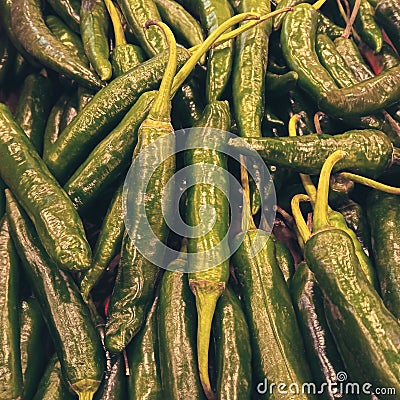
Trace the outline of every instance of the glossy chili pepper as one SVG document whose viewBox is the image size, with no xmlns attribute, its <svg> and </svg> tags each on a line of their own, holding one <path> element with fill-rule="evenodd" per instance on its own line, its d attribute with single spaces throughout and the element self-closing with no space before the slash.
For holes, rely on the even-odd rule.
<svg viewBox="0 0 400 400">
<path fill-rule="evenodd" d="M 85 272 L 81 278 L 80 285 L 81 292 L 84 299 L 87 300 L 92 289 L 96 284 L 112 260 L 118 253 L 121 247 L 122 240 L 124 229 L 123 199 L 122 195 L 123 189 L 123 185 L 120 185 L 111 202 L 106 215 L 103 221 L 100 233 L 97 240 L 93 253 L 92 263 L 89 269 Z"/>
<path fill-rule="evenodd" d="M 49 172 L 45 164 L 36 152 L 27 136 L 16 124 L 6 106 L 0 104 L 0 153 L 2 161 L 0 165 L 0 173 L 1 177 L 14 194 L 33 222 L 43 245 L 53 262 L 62 268 L 72 270 L 84 270 L 90 266 L 91 250 L 86 239 L 82 222 L 71 201 L 55 179 Z"/>
<path fill-rule="evenodd" d="M 38 388 L 39 382 L 44 372 L 48 359 L 44 356 L 43 351 L 38 351 L 49 338 L 48 331 L 42 316 L 40 306 L 36 298 L 31 297 L 21 302 L 20 325 L 20 344 L 21 362 L 23 378 L 23 391 L 22 400 L 28 400 L 32 399 Z"/>
<path fill-rule="evenodd" d="M 29 138 L 39 155 L 42 154 L 43 146 L 43 141 L 46 124 L 52 105 L 52 93 L 54 86 L 49 78 L 45 78 L 39 74 L 30 74 L 25 80 L 14 115 L 15 120 Z"/>
<path fill-rule="evenodd" d="M 293 7 L 299 4 L 304 3 L 304 1 L 300 0 L 280 0 L 277 5 L 276 8 L 277 10 L 281 9 L 285 7 Z M 274 30 L 278 30 L 281 26 L 284 18 L 286 16 L 280 14 L 280 15 L 275 16 L 274 19 L 273 26 Z M 307 0 L 306 2 L 310 3 L 314 2 L 312 0 Z"/>
<path fill-rule="evenodd" d="M 54 11 L 63 19 L 70 29 L 78 33 L 80 32 L 81 24 L 80 12 L 81 4 L 79 0 L 49 0 L 49 3 Z"/>
<path fill-rule="evenodd" d="M 290 285 L 290 290 L 292 297 L 294 306 L 304 341 L 308 360 L 316 383 L 319 388 L 323 384 L 327 385 L 328 398 L 332 400 L 337 399 L 355 399 L 349 394 L 345 395 L 339 392 L 334 392 L 335 385 L 340 383 L 337 378 L 339 372 L 345 371 L 345 368 L 328 325 L 325 314 L 323 296 L 322 292 L 314 275 L 304 261 L 297 268 Z"/>
<path fill-rule="evenodd" d="M 190 47 L 195 46 L 202 43 L 204 39 L 204 36 L 202 28 L 195 18 L 190 14 L 178 3 L 173 0 L 154 0 L 161 17 L 171 28 L 177 38 L 183 40 L 184 44 Z"/>
<path fill-rule="evenodd" d="M 108 38 L 107 34 L 108 30 L 108 14 L 103 0 L 83 0 L 80 10 L 80 17 L 81 21 L 80 25 L 80 29 L 85 52 L 92 66 L 103 81 L 106 81 L 110 79 L 112 75 L 112 67 L 109 58 L 109 53 Z"/>
<path fill-rule="evenodd" d="M 351 171 L 359 171 L 362 175 L 371 176 L 378 176 L 391 166 L 393 162 L 397 163 L 395 155 L 398 151 L 383 132 L 375 130 L 353 130 L 339 135 L 333 136 L 322 134 L 313 134 L 305 136 L 273 138 L 258 138 L 230 139 L 228 144 L 240 147 L 245 156 L 247 151 L 241 142 L 245 141 L 252 149 L 257 150 L 266 163 L 270 163 L 287 167 L 299 172 L 318 175 L 326 158 L 336 150 L 341 149 L 350 155 L 336 165 L 335 170 L 345 169 Z"/>
<path fill-rule="evenodd" d="M 78 394 L 81 400 L 91 400 L 100 383 L 104 368 L 104 357 L 100 341 L 96 331 L 90 320 L 89 310 L 83 302 L 78 289 L 72 278 L 64 272 L 54 266 L 41 244 L 31 222 L 7 189 L 7 212 L 12 237 L 24 266 L 25 273 L 38 300 L 65 375 L 71 388 Z"/>
<path fill-rule="evenodd" d="M 0 398 L 5 399 L 18 400 L 23 393 L 19 337 L 19 302 L 18 298 L 19 282 L 19 274 L 18 257 L 9 232 L 9 225 L 6 215 L 0 221 L 0 252 L 1 256 L 0 281 L 2 288 L 0 298 L 0 312 L 1 317 L 0 330 L 0 368 L 1 372 L 0 389 Z"/>
<path fill-rule="evenodd" d="M 386 194 L 378 191 L 372 191 L 368 198 L 367 205 L 367 215 L 371 230 L 372 247 L 380 284 L 383 300 L 387 308 L 398 318 L 400 318 L 400 300 L 399 277 L 398 271 L 400 264 L 400 258 L 398 242 L 398 226 L 396 222 L 400 209 L 400 200 L 398 196 Z"/>
<path fill-rule="evenodd" d="M 173 129 L 170 119 L 171 104 L 170 93 L 176 69 L 177 55 L 175 39 L 172 33 L 166 25 L 160 22 L 153 22 L 160 25 L 166 35 L 170 54 L 166 71 L 159 90 L 146 118 L 139 127 L 138 134 L 138 144 L 135 149 L 133 158 L 138 157 L 140 171 L 149 171 L 153 173 L 149 181 L 145 181 L 142 176 L 131 176 L 130 186 L 135 188 L 135 197 L 134 204 L 139 204 L 145 195 L 145 208 L 136 208 L 126 216 L 134 223 L 126 228 L 118 274 L 110 304 L 110 312 L 106 329 L 106 347 L 113 352 L 122 351 L 138 331 L 143 323 L 149 304 L 159 271 L 158 267 L 152 263 L 138 251 L 136 241 L 143 240 L 155 253 L 159 250 L 154 242 L 167 240 L 168 228 L 164 219 L 159 217 L 163 215 L 161 199 L 166 198 L 171 199 L 173 194 L 165 189 L 167 183 L 175 171 L 175 157 L 165 155 L 173 153 L 174 141 L 170 140 Z M 164 144 L 159 151 L 166 152 L 158 158 L 148 152 L 143 155 L 142 150 L 156 141 L 165 139 Z M 156 237 L 145 237 L 141 231 L 141 223 L 148 222 Z M 132 290 L 133 286 L 137 286 L 137 290 Z M 159 165 L 159 159 L 164 161 Z"/>
<path fill-rule="evenodd" d="M 108 86 L 98 92 L 71 124 L 61 133 L 59 139 L 49 150 L 48 156 L 45 160 L 51 171 L 60 181 L 64 182 L 82 162 L 94 147 L 122 118 L 125 112 L 135 103 L 142 93 L 156 88 L 157 83 L 161 80 L 165 68 L 167 54 L 164 52 L 112 81 Z M 189 53 L 182 48 L 178 48 L 178 64 L 180 68 L 189 57 Z"/>
<path fill-rule="evenodd" d="M 128 346 L 127 353 L 130 373 L 128 381 L 128 400 L 160 400 L 164 399 L 162 390 L 158 343 L 157 322 L 158 293 L 157 292 L 155 298 L 147 316 L 144 326 Z"/>
<path fill-rule="evenodd" d="M 266 86 L 271 96 L 274 97 L 280 96 L 283 92 L 287 92 L 296 88 L 297 84 L 298 74 L 295 72 L 291 71 L 281 75 L 274 74 L 269 72 L 266 75 Z M 251 136 L 255 136 L 254 132 Z"/>
<path fill-rule="evenodd" d="M 398 52 L 400 52 L 400 5 L 397 1 L 384 0 L 380 0 L 377 4 L 375 10 L 375 17 L 378 22 L 384 29 L 386 33 L 387 33 Z"/>
<path fill-rule="evenodd" d="M 101 81 L 67 48 L 58 41 L 53 35 L 45 23 L 40 8 L 39 0 L 18 0 L 13 2 L 11 9 L 11 16 L 12 28 L 17 38 L 28 52 L 43 64 L 59 73 L 76 80 L 80 84 L 86 87 L 96 89 L 102 86 Z"/>
<path fill-rule="evenodd" d="M 229 261 L 227 257 L 230 248 L 224 248 L 218 253 L 206 260 L 197 254 L 207 251 L 211 251 L 223 238 L 227 232 L 229 221 L 228 204 L 225 196 L 220 189 L 212 185 L 198 183 L 188 189 L 188 202 L 186 214 L 188 225 L 193 226 L 199 226 L 203 218 L 198 211 L 204 206 L 212 205 L 218 218 L 212 228 L 204 235 L 188 239 L 188 254 L 192 253 L 188 259 L 188 266 L 190 271 L 198 271 L 189 274 L 189 283 L 192 291 L 196 297 L 196 305 L 198 317 L 197 348 L 199 372 L 202 385 L 207 398 L 211 399 L 215 398 L 208 375 L 208 355 L 212 320 L 218 299 L 224 290 L 229 276 Z M 197 135 L 190 137 L 188 143 L 194 149 L 186 151 L 185 158 L 185 166 L 196 166 L 195 174 L 199 174 L 199 178 L 194 178 L 193 182 L 202 182 L 201 176 L 208 170 L 202 172 L 203 168 L 218 166 L 227 170 L 227 158 L 225 154 L 209 149 L 204 149 L 201 143 L 207 143 L 215 139 L 215 129 L 226 131 L 230 129 L 231 118 L 228 102 L 215 102 L 208 104 L 205 108 L 202 119 L 196 125 L 202 128 L 201 140 L 199 144 Z M 230 186 L 223 175 L 220 182 L 226 189 Z"/>
<path fill-rule="evenodd" d="M 290 13 L 285 17 L 281 35 L 282 46 L 287 63 L 293 70 L 299 74 L 299 86 L 311 95 L 321 110 L 333 116 L 339 117 L 362 116 L 374 113 L 396 102 L 400 97 L 399 73 L 400 67 L 395 67 L 377 76 L 347 88 L 338 89 L 334 81 L 320 63 L 315 51 L 316 30 L 318 15 L 316 10 L 308 4 L 302 4 L 295 7 L 294 11 Z"/>
<path fill-rule="evenodd" d="M 187 261 L 186 252 L 182 249 L 182 255 L 170 263 L 162 278 L 160 290 L 159 304 L 157 311 L 160 369 L 164 397 L 179 400 L 204 400 L 203 390 L 200 382 L 197 364 L 196 343 L 195 300 L 190 290 L 187 275 L 179 271 L 186 270 Z"/>
<path fill-rule="evenodd" d="M 275 246 L 275 254 L 278 265 L 282 272 L 286 282 L 289 283 L 294 273 L 295 269 L 293 257 L 290 251 L 287 246 L 283 242 L 278 240 L 271 234 L 271 238 L 274 242 Z"/>
<path fill-rule="evenodd" d="M 70 30 L 63 22 L 61 19 L 54 15 L 47 15 L 45 18 L 45 22 L 48 27 L 55 37 L 62 43 L 69 48 L 71 52 L 81 59 L 82 64 L 89 66 L 89 61 L 86 56 L 82 41 L 79 35 Z"/>
<path fill-rule="evenodd" d="M 313 221 L 313 235 L 309 238 L 305 237 L 306 241 L 304 252 L 306 262 L 314 273 L 321 288 L 325 299 L 325 310 L 329 326 L 353 382 L 369 382 L 372 388 L 386 386 L 394 387 L 397 391 L 400 387 L 400 367 L 399 347 L 400 325 L 393 315 L 386 309 L 380 297 L 367 280 L 360 267 L 351 238 L 344 231 L 331 227 L 328 221 L 327 205 L 329 178 L 333 165 L 341 158 L 347 155 L 343 152 L 337 152 L 328 158 L 321 172 Z"/>
<path fill-rule="evenodd" d="M 75 91 L 70 95 L 67 103 L 63 111 L 60 121 L 59 130 L 60 132 L 64 131 L 69 124 L 71 124 L 75 117 L 77 116 L 78 112 L 78 101 L 77 92 Z"/>
<path fill-rule="evenodd" d="M 252 375 L 252 353 L 250 341 L 250 333 L 241 304 L 231 289 L 227 287 L 221 296 L 217 304 L 213 326 L 213 334 L 215 341 L 217 380 L 216 390 L 218 398 L 223 399 L 236 399 L 250 400 L 253 388 Z"/>
<path fill-rule="evenodd" d="M 322 13 L 318 13 L 318 20 L 317 33 L 320 34 L 325 34 L 333 40 L 342 36 L 344 28 L 343 28 L 339 26 L 334 23 Z"/>
</svg>

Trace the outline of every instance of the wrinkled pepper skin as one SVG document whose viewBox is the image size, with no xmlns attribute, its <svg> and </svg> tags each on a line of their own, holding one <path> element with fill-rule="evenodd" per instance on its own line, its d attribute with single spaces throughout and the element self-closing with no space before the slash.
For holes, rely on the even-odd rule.
<svg viewBox="0 0 400 400">
<path fill-rule="evenodd" d="M 333 228 L 326 228 L 311 236 L 305 245 L 304 253 L 305 259 L 311 270 L 315 275 L 324 295 L 325 302 L 325 310 L 329 326 L 346 367 L 346 371 L 350 376 L 353 382 L 369 382 L 373 387 L 394 387 L 397 393 L 400 389 L 400 324 L 384 305 L 382 300 L 361 271 L 351 238 L 341 230 Z M 381 399 L 389 399 L 393 396 L 381 395 Z"/>
<path fill-rule="evenodd" d="M 376 191 L 372 191 L 368 198 L 366 211 L 371 229 L 372 248 L 383 300 L 387 308 L 400 320 L 400 237 L 399 226 L 397 222 L 400 215 L 400 200 L 397 195 L 392 195 Z"/>
<path fill-rule="evenodd" d="M 5 215 L 0 221 L 0 283 L 1 287 L 0 296 L 0 370 L 1 377 L 0 384 L 0 399 L 5 400 L 20 400 L 23 393 L 19 338 L 20 329 L 19 318 L 19 302 L 18 298 L 19 282 L 19 272 L 18 257 L 13 243 L 10 236 L 7 217 Z"/>
<path fill-rule="evenodd" d="M 0 157 L 2 161 L 0 165 L 0 176 L 16 197 L 33 222 L 42 243 L 53 262 L 62 268 L 69 270 L 84 270 L 90 266 L 91 250 L 86 238 L 82 222 L 71 201 L 55 179 L 50 173 L 43 161 L 38 155 L 29 139 L 13 119 L 6 106 L 0 104 Z"/>
</svg>

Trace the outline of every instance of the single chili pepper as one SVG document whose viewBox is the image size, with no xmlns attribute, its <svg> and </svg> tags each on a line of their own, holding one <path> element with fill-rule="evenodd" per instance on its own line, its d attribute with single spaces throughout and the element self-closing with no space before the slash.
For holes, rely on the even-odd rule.
<svg viewBox="0 0 400 400">
<path fill-rule="evenodd" d="M 43 142 L 43 158 L 46 158 L 49 150 L 49 147 L 56 142 L 60 133 L 60 125 L 63 113 L 70 99 L 70 95 L 64 92 L 58 99 L 51 110 L 47 121 L 44 133 Z"/>
<path fill-rule="evenodd" d="M 157 326 L 157 308 L 159 300 L 157 292 L 155 298 L 146 319 L 144 326 L 134 338 L 127 348 L 127 354 L 129 362 L 129 366 L 130 374 L 128 378 L 128 398 L 131 400 L 160 400 L 164 399 L 162 389 L 161 376 L 159 360 L 159 356 Z"/>
<path fill-rule="evenodd" d="M 149 21 L 154 20 L 160 21 L 161 17 L 153 0 L 118 0 L 117 2 L 121 9 L 129 26 L 134 33 L 136 39 L 149 58 L 152 57 L 168 48 L 168 44 L 164 36 L 157 28 L 153 26 L 148 29 L 144 29 L 145 24 Z"/>
<path fill-rule="evenodd" d="M 80 10 L 80 17 L 81 21 L 80 25 L 80 29 L 85 52 L 92 66 L 103 81 L 111 80 L 112 74 L 112 67 L 109 58 L 109 50 L 107 33 L 108 29 L 108 14 L 103 0 L 83 0 Z"/>
<path fill-rule="evenodd" d="M 50 79 L 44 77 L 39 74 L 30 74 L 25 80 L 14 115 L 15 120 L 29 138 L 39 155 L 42 154 L 43 146 L 43 140 L 46 124 L 52 105 L 52 95 L 53 85 Z"/>
<path fill-rule="evenodd" d="M 73 400 L 76 398 L 68 389 L 67 385 L 64 380 L 62 374 L 61 365 L 56 354 L 51 359 L 47 366 L 46 370 L 38 386 L 38 390 L 32 400 Z"/>
<path fill-rule="evenodd" d="M 105 0 L 105 4 L 111 19 L 114 31 L 115 46 L 112 52 L 112 56 L 111 63 L 114 77 L 120 76 L 132 69 L 144 61 L 145 56 L 140 47 L 127 43 L 124 32 L 120 15 L 112 0 Z"/>
<path fill-rule="evenodd" d="M 90 264 L 91 251 L 86 239 L 85 234 L 81 220 L 68 197 L 54 178 L 49 172 L 45 165 L 36 152 L 28 138 L 15 122 L 6 106 L 0 105 L 1 136 L 0 145 L 0 153 L 2 161 L 0 165 L 0 176 L 11 190 L 30 217 L 34 224 L 43 245 L 53 261 L 62 268 L 72 270 L 80 270 L 87 269 Z"/>
<path fill-rule="evenodd" d="M 6 84 L 9 75 L 15 61 L 16 53 L 11 43 L 5 35 L 1 33 L 0 40 L 0 87 Z"/>
<path fill-rule="evenodd" d="M 216 390 L 218 398 L 225 399 L 236 399 L 250 400 L 252 391 L 252 375 L 250 333 L 242 307 L 239 301 L 231 289 L 227 287 L 217 303 L 213 328 L 213 334 L 215 341 L 217 380 Z"/>
<path fill-rule="evenodd" d="M 74 79 L 83 86 L 94 89 L 102 87 L 100 80 L 67 48 L 58 41 L 51 33 L 45 23 L 40 8 L 39 0 L 18 0 L 13 2 L 11 9 L 11 18 L 12 28 L 17 38 L 28 52 L 44 65 L 70 78 Z"/>
<path fill-rule="evenodd" d="M 155 88 L 162 76 L 166 65 L 166 51 L 130 71 L 122 76 L 111 81 L 108 86 L 98 92 L 71 124 L 62 132 L 58 140 L 49 150 L 49 154 L 45 161 L 51 171 L 61 182 L 65 181 L 80 164 L 97 143 L 121 120 L 124 114 L 137 100 L 141 94 Z M 189 53 L 182 48 L 178 48 L 178 64 L 180 68 L 189 57 Z"/>
<path fill-rule="evenodd" d="M 339 384 L 337 377 L 339 372 L 345 371 L 345 367 L 338 351 L 333 337 L 329 329 L 326 319 L 322 292 L 314 275 L 303 260 L 297 268 L 290 284 L 290 290 L 294 306 L 304 341 L 307 356 L 317 387 L 322 387 L 321 385 L 326 385 L 329 400 L 346 398 L 350 400 L 355 398 L 350 393 L 345 396 L 341 392 L 335 393 L 334 391 L 335 385 Z"/>
<path fill-rule="evenodd" d="M 186 270 L 187 261 L 186 250 L 181 248 L 181 256 L 170 263 L 168 270 L 164 272 L 161 284 L 159 302 L 157 313 L 160 367 L 164 397 L 179 400 L 201 400 L 205 399 L 199 377 L 196 350 L 196 323 L 194 319 L 196 311 L 194 297 L 190 290 L 187 275 L 179 271 Z"/>
<path fill-rule="evenodd" d="M 399 53 L 400 51 L 400 5 L 397 1 L 384 0 L 380 0 L 377 4 L 375 10 L 375 17 L 377 21 L 383 28 L 391 40 L 393 44 L 396 48 Z"/>
<path fill-rule="evenodd" d="M 94 92 L 81 87 L 78 87 L 77 93 L 78 103 L 78 112 L 81 112 L 85 107 L 93 98 L 95 94 Z"/>
<path fill-rule="evenodd" d="M 72 53 L 81 60 L 81 63 L 89 67 L 89 61 L 86 56 L 82 41 L 79 35 L 70 30 L 68 26 L 64 24 L 61 19 L 54 15 L 47 15 L 45 18 L 45 22 L 48 27 L 55 37 L 62 43 L 69 48 Z"/>
<path fill-rule="evenodd" d="M 400 80 L 399 67 L 395 67 L 375 77 L 347 88 L 338 89 L 334 81 L 320 63 L 315 51 L 315 44 L 317 20 L 318 15 L 315 9 L 307 4 L 302 4 L 295 7 L 293 12 L 289 13 L 285 19 L 282 29 L 281 38 L 284 55 L 289 66 L 299 74 L 299 86 L 308 93 L 317 102 L 319 109 L 326 112 L 330 115 L 338 117 L 362 116 L 374 113 L 396 102 L 400 97 L 400 86 L 396 80 Z"/>
<path fill-rule="evenodd" d="M 19 337 L 19 302 L 18 298 L 19 282 L 19 274 L 18 257 L 9 232 L 9 226 L 6 215 L 0 221 L 0 252 L 1 256 L 0 283 L 2 288 L 0 298 L 0 313 L 1 317 L 0 330 L 0 368 L 2 377 L 0 383 L 0 398 L 15 400 L 20 399 L 23 392 Z"/>
<path fill-rule="evenodd" d="M 396 158 L 397 150 L 383 132 L 375 130 L 352 130 L 340 135 L 332 136 L 324 134 L 313 134 L 305 136 L 273 138 L 255 138 L 229 139 L 229 145 L 241 147 L 241 151 L 246 155 L 246 149 L 242 144 L 244 140 L 250 147 L 258 152 L 266 163 L 270 163 L 290 168 L 295 171 L 310 174 L 318 174 L 322 167 L 324 160 L 336 150 L 341 149 L 350 155 L 335 166 L 335 170 L 345 169 L 351 171 L 357 171 L 366 176 L 379 176 L 393 163 L 397 163 Z"/>
<path fill-rule="evenodd" d="M 400 386 L 400 368 L 399 345 L 400 325 L 393 315 L 386 309 L 380 297 L 367 280 L 361 269 L 350 237 L 340 229 L 334 228 L 328 223 L 328 194 L 329 178 L 333 165 L 346 154 L 339 151 L 328 157 L 321 172 L 313 221 L 313 235 L 305 243 L 305 260 L 315 275 L 324 295 L 325 303 L 325 311 L 330 329 L 333 334 L 340 353 L 353 382 L 369 382 L 373 388 L 388 385 L 399 390 Z"/>
<path fill-rule="evenodd" d="M 322 13 L 318 13 L 318 20 L 317 33 L 320 34 L 326 34 L 329 38 L 333 40 L 342 36 L 344 28 L 341 27 L 332 22 L 331 20 Z"/>
<path fill-rule="evenodd" d="M 124 229 L 124 215 L 122 205 L 123 196 L 122 198 L 123 185 L 120 185 L 111 202 L 104 220 L 93 252 L 93 256 L 91 266 L 83 275 L 80 282 L 80 287 L 83 298 L 87 300 L 92 289 L 96 284 L 105 270 L 113 259 L 118 253 L 121 247 L 122 240 Z"/>
<path fill-rule="evenodd" d="M 229 206 L 226 198 L 219 188 L 209 185 L 198 183 L 188 189 L 188 201 L 186 215 L 189 226 L 198 226 L 202 219 L 199 212 L 204 205 L 213 206 L 218 218 L 212 228 L 205 235 L 188 239 L 188 253 L 192 253 L 188 259 L 189 271 L 197 271 L 202 266 L 202 271 L 189 273 L 189 285 L 196 298 L 196 305 L 198 317 L 197 344 L 198 364 L 201 382 L 207 398 L 211 399 L 215 398 L 208 376 L 208 355 L 212 320 L 218 299 L 224 290 L 229 276 L 229 248 L 224 248 L 208 260 L 198 256 L 199 253 L 212 250 L 216 244 L 220 243 L 227 232 L 229 221 Z M 229 106 L 227 102 L 215 102 L 206 105 L 202 119 L 196 125 L 203 128 L 202 139 L 206 143 L 215 139 L 215 129 L 226 131 L 230 129 L 231 124 Z M 201 175 L 202 165 L 212 165 L 227 169 L 227 156 L 211 149 L 196 148 L 198 144 L 197 137 L 190 137 L 189 145 L 195 149 L 188 150 L 185 155 L 185 166 L 196 165 L 197 173 Z M 221 177 L 221 184 L 228 189 L 229 185 L 225 177 Z M 200 178 L 195 178 L 193 182 L 201 182 Z"/>
<path fill-rule="evenodd" d="M 184 44 L 190 47 L 195 46 L 202 43 L 204 39 L 203 31 L 200 25 L 194 17 L 190 14 L 178 3 L 172 0 L 154 0 L 161 17 L 171 28 L 177 38 L 183 40 Z"/>
<path fill-rule="evenodd" d="M 81 5 L 79 0 L 49 0 L 49 3 L 52 8 L 61 19 L 67 24 L 69 28 L 78 33 L 80 32 L 81 24 L 81 18 L 80 13 Z"/>
<path fill-rule="evenodd" d="M 148 246 L 154 240 L 166 241 L 168 233 L 168 228 L 164 219 L 159 217 L 163 215 L 161 197 L 171 198 L 172 193 L 167 193 L 164 189 L 175 170 L 175 157 L 161 157 L 164 162 L 159 166 L 159 159 L 152 154 L 145 155 L 141 154 L 142 149 L 150 145 L 160 138 L 167 137 L 174 131 L 170 119 L 171 104 L 170 95 L 176 69 L 177 59 L 176 43 L 173 34 L 166 25 L 160 22 L 154 21 L 148 24 L 158 24 L 165 33 L 169 47 L 170 57 L 158 93 L 152 104 L 147 117 L 141 124 L 138 131 L 138 144 L 134 150 L 133 159 L 139 155 L 140 171 L 154 171 L 148 183 L 143 181 L 143 176 L 131 177 L 136 180 L 130 183 L 136 188 L 134 204 L 138 204 L 144 193 L 148 199 L 143 209 L 137 208 L 134 213 L 127 216 L 135 223 L 125 235 L 118 274 L 110 304 L 110 312 L 106 329 L 106 347 L 112 352 L 122 351 L 138 331 L 143 323 L 157 278 L 160 270 L 146 258 L 138 252 L 135 241 L 140 240 L 145 240 Z M 140 221 L 148 221 L 157 238 L 153 239 L 147 237 L 142 239 L 143 234 L 137 231 L 140 227 Z M 163 147 L 163 151 L 173 153 L 171 146 L 175 145 L 168 139 Z M 137 285 L 141 287 L 134 291 L 131 288 Z M 149 246 L 157 252 L 156 245 Z M 139 281 L 138 276 L 146 278 Z M 151 188 L 151 195 L 146 185 Z"/>
<path fill-rule="evenodd" d="M 104 368 L 104 358 L 99 338 L 94 327 L 90 322 L 90 316 L 89 311 L 79 294 L 79 290 L 71 277 L 54 266 L 41 244 L 33 226 L 8 189 L 6 193 L 7 203 L 7 213 L 9 221 L 11 235 L 16 246 L 18 254 L 23 263 L 25 273 L 38 300 L 62 366 L 63 372 L 66 376 L 70 386 L 79 396 L 81 400 L 91 400 L 100 383 Z"/>
<path fill-rule="evenodd" d="M 396 219 L 400 210 L 400 204 L 398 196 L 387 194 L 377 191 L 372 191 L 368 198 L 367 205 L 367 215 L 371 230 L 372 247 L 380 284 L 383 300 L 387 308 L 398 318 L 400 318 L 400 301 L 399 278 L 398 271 L 400 264 L 400 257 L 397 243 L 398 241 Z"/>
<path fill-rule="evenodd" d="M 69 124 L 71 124 L 75 117 L 77 116 L 78 112 L 78 98 L 76 90 L 75 92 L 74 92 L 70 95 L 67 103 L 63 111 L 60 122 L 59 129 L 60 132 L 64 131 Z"/>
<path fill-rule="evenodd" d="M 275 246 L 275 254 L 278 265 L 282 272 L 286 282 L 289 283 L 294 273 L 295 269 L 293 257 L 287 246 L 283 242 L 278 240 L 271 234 L 271 238 L 274 242 Z"/>
<path fill-rule="evenodd" d="M 126 170 L 126 166 L 125 161 L 131 157 L 136 141 L 136 132 L 140 125 L 147 115 L 149 109 L 157 92 L 148 92 L 143 94 L 121 122 L 92 152 L 86 160 L 66 183 L 65 189 L 73 200 L 77 208 L 84 208 L 92 199 L 96 198 L 106 186 L 113 182 L 113 180 Z M 251 18 L 255 15 L 245 14 L 241 14 L 226 22 L 209 36 L 193 55 L 185 66 L 178 74 L 175 78 L 173 87 L 170 98 L 173 98 L 176 92 L 182 85 L 199 59 L 225 28 L 230 25 L 245 18 Z M 197 114 L 193 114 L 193 118 L 197 118 Z M 92 101 L 87 107 L 91 107 Z M 192 112 L 197 112 L 194 108 Z M 79 133 L 83 134 L 83 130 Z"/>
<path fill-rule="evenodd" d="M 284 92 L 295 89 L 297 85 L 298 73 L 291 71 L 281 75 L 274 74 L 269 72 L 266 75 L 266 86 L 271 96 L 275 97 L 280 95 Z M 254 131 L 253 131 L 251 136 L 255 137 Z"/>
<path fill-rule="evenodd" d="M 40 307 L 38 302 L 35 298 L 31 297 L 21 302 L 20 325 L 20 346 L 21 362 L 23 378 L 23 389 L 22 400 L 32 399 L 38 388 L 38 385 L 46 367 L 47 359 L 42 352 L 38 351 L 43 345 L 49 337 L 47 329 L 41 313 Z"/>
<path fill-rule="evenodd" d="M 277 4 L 276 9 L 277 10 L 281 9 L 285 7 L 294 7 L 299 4 L 304 3 L 304 1 L 300 0 L 282 0 Z M 283 15 L 278 15 L 274 17 L 273 26 L 273 30 L 278 30 L 281 26 L 283 22 L 284 17 L 284 13 Z M 311 3 L 314 1 L 310 0 L 307 0 L 307 2 Z"/>
<path fill-rule="evenodd" d="M 368 0 L 361 0 L 360 5 L 354 25 L 361 38 L 376 52 L 374 53 L 379 53 L 382 47 L 383 41 L 382 33 L 380 28 L 375 21 L 374 16 L 375 12 L 373 7 L 369 4 Z M 353 8 L 355 4 L 355 0 L 349 0 L 349 5 Z"/>
<path fill-rule="evenodd" d="M 244 309 L 250 329 L 252 346 L 254 379 L 261 383 L 266 379 L 270 382 L 279 382 L 287 385 L 296 384 L 300 387 L 305 382 L 311 382 L 311 376 L 306 359 L 303 342 L 286 282 L 276 260 L 274 241 L 268 238 L 266 233 L 257 229 L 251 219 L 250 226 L 243 228 L 247 231 L 239 234 L 236 238 L 241 243 L 233 258 L 235 273 L 241 285 L 241 293 L 243 297 Z M 311 399 L 308 395 L 297 394 L 295 398 L 304 399 Z M 286 396 L 275 393 L 274 397 L 281 400 Z"/>
</svg>

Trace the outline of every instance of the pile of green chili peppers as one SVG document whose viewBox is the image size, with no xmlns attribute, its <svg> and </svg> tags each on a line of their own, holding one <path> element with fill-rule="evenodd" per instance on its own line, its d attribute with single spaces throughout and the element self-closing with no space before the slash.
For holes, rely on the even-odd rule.
<svg viewBox="0 0 400 400">
<path fill-rule="evenodd" d="M 0 400 L 326 400 L 400 400 L 400 2 L 396 0 L 49 0 L 0 0 Z M 177 211 L 187 228 L 185 233 L 173 231 L 166 214 Z M 173 178 L 188 169 L 191 184 Z M 174 257 L 160 252 L 159 243 L 173 250 Z M 265 210 L 265 198 L 276 197 L 274 206 Z M 271 175 L 267 185 L 260 177 L 266 167 Z M 227 193 L 234 193 L 240 204 L 231 204 Z M 129 171 L 134 163 L 139 170 L 134 176 Z M 184 137 L 185 151 L 177 144 Z M 134 206 L 127 207 L 127 192 Z"/>
</svg>

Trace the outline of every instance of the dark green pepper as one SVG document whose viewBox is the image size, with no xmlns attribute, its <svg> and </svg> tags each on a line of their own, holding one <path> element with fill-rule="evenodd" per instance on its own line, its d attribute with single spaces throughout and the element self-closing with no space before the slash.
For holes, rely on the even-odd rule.
<svg viewBox="0 0 400 400">
<path fill-rule="evenodd" d="M 376 6 L 375 11 L 375 17 L 378 22 L 384 29 L 390 38 L 393 44 L 396 48 L 399 53 L 400 51 L 400 5 L 397 1 L 385 0 L 380 0 Z"/>
<path fill-rule="evenodd" d="M 78 33 L 80 32 L 80 26 L 81 22 L 80 15 L 81 2 L 78 0 L 49 0 L 49 3 L 54 11 L 63 19 L 70 29 Z"/>
</svg>

